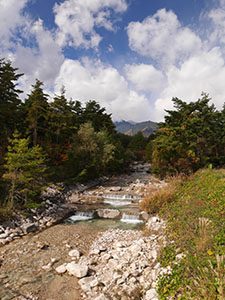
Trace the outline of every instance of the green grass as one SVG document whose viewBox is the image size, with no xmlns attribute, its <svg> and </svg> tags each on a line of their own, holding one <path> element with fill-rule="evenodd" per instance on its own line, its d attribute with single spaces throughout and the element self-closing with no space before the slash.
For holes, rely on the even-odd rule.
<svg viewBox="0 0 225 300">
<path fill-rule="evenodd" d="M 174 259 L 174 252 L 168 248 L 163 250 L 160 258 L 161 262 L 166 263 L 174 269 L 171 274 L 162 276 L 158 283 L 158 292 L 161 299 L 192 299 L 196 300 L 201 299 L 207 300 L 216 299 L 220 300 L 225 299 L 225 170 L 208 170 L 201 170 L 177 185 L 171 200 L 166 197 L 164 201 L 162 192 L 161 204 L 162 203 L 159 213 L 163 218 L 167 220 L 167 235 L 169 240 L 174 241 L 175 248 L 187 255 L 178 264 Z"/>
</svg>

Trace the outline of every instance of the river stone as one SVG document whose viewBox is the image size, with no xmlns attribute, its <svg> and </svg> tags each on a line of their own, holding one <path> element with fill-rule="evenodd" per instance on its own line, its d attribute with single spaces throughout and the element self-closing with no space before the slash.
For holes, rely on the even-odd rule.
<svg viewBox="0 0 225 300">
<path fill-rule="evenodd" d="M 85 292 L 87 292 L 91 290 L 91 283 L 94 279 L 94 277 L 92 276 L 90 277 L 81 278 L 78 282 L 81 287 L 81 289 Z"/>
<path fill-rule="evenodd" d="M 158 300 L 158 297 L 155 289 L 153 288 L 151 288 L 151 289 L 147 291 L 145 296 L 144 299 L 147 300 Z"/>
<path fill-rule="evenodd" d="M 66 266 L 68 264 L 65 263 L 59 266 L 55 269 L 58 274 L 62 274 L 66 272 L 67 271 Z"/>
<path fill-rule="evenodd" d="M 97 213 L 100 218 L 113 219 L 118 218 L 120 215 L 120 211 L 116 209 L 99 209 L 98 211 L 97 209 Z"/>
<path fill-rule="evenodd" d="M 118 192 L 122 190 L 122 187 L 118 186 L 114 186 L 116 187 L 112 187 L 111 186 L 110 191 Z"/>
<path fill-rule="evenodd" d="M 93 299 L 96 300 L 108 300 L 108 298 L 103 294 L 100 295 Z"/>
<path fill-rule="evenodd" d="M 21 228 L 25 234 L 29 233 L 34 232 L 38 229 L 38 226 L 34 223 L 26 223 L 22 225 Z"/>
<path fill-rule="evenodd" d="M 140 219 L 145 220 L 143 221 L 148 221 L 149 217 L 149 214 L 147 212 L 143 211 L 141 212 L 140 213 Z"/>
<path fill-rule="evenodd" d="M 69 251 L 68 255 L 73 258 L 78 259 L 79 259 L 80 256 L 80 252 L 76 249 L 72 249 L 74 250 Z"/>
<path fill-rule="evenodd" d="M 76 264 L 75 262 L 71 262 L 66 265 L 66 268 L 69 274 L 78 277 L 76 278 L 81 278 L 86 276 L 88 272 L 88 266 L 83 264 Z"/>
</svg>

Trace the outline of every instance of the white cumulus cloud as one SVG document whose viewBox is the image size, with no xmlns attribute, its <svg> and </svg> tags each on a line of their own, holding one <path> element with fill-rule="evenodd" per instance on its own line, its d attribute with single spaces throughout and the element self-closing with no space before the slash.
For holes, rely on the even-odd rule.
<svg viewBox="0 0 225 300">
<path fill-rule="evenodd" d="M 95 61 L 85 58 L 82 62 L 68 59 L 64 61 L 57 79 L 56 80 L 56 89 L 59 90 L 61 85 L 65 85 L 67 97 L 72 97 L 73 99 L 77 99 L 84 102 L 90 100 L 95 100 L 107 109 L 107 111 L 113 114 L 113 118 L 117 120 L 120 119 L 131 119 L 135 121 L 138 121 L 149 118 L 151 111 L 150 104 L 145 96 L 129 89 L 127 81 L 116 69 L 111 66 L 105 65 L 99 61 Z"/>
<path fill-rule="evenodd" d="M 133 64 L 131 65 L 126 65 L 125 68 L 126 75 L 127 79 L 131 82 L 138 91 L 151 92 L 155 93 L 160 91 L 164 85 L 164 81 L 165 79 L 161 71 L 157 70 L 154 66 L 145 64 Z"/>
<path fill-rule="evenodd" d="M 161 9 L 152 16 L 148 17 L 141 22 L 133 22 L 129 23 L 127 30 L 129 41 L 129 45 L 131 49 L 142 55 L 152 59 L 162 64 L 170 64 L 182 61 L 194 53 L 198 52 L 201 48 L 201 40 L 192 30 L 187 27 L 183 27 L 179 21 L 175 13 L 171 11 L 167 11 L 166 9 Z"/>
<path fill-rule="evenodd" d="M 12 45 L 11 43 L 11 39 L 13 36 L 16 29 L 26 24 L 26 19 L 23 15 L 23 10 L 26 5 L 28 1 L 29 0 L 0 0 L 0 47 L 2 48 L 6 48 Z"/>
<path fill-rule="evenodd" d="M 53 88 L 55 79 L 57 75 L 64 60 L 64 57 L 59 46 L 57 44 L 54 39 L 54 35 L 48 30 L 44 28 L 43 24 L 44 23 L 40 20 L 34 22 L 30 23 L 28 40 L 32 38 L 35 42 L 35 47 L 25 47 L 23 44 L 19 43 L 16 45 L 13 54 L 9 50 L 8 55 L 11 59 L 16 67 L 18 67 L 20 71 L 24 73 L 24 75 L 20 80 L 20 84 L 22 89 L 27 93 L 34 82 L 36 78 L 44 82 L 46 88 L 50 90 Z"/>
<path fill-rule="evenodd" d="M 127 5 L 125 0 L 67 0 L 59 4 L 56 4 L 54 8 L 55 18 L 55 22 L 58 27 L 58 42 L 62 47 L 67 45 L 75 47 L 92 48 L 97 48 L 102 38 L 100 34 L 96 32 L 96 28 L 102 27 L 110 31 L 114 30 L 114 25 L 112 19 L 112 13 L 122 13 L 127 10 Z"/>
<path fill-rule="evenodd" d="M 225 90 L 224 86 L 225 70 L 225 61 L 219 48 L 215 48 L 207 52 L 204 52 L 199 55 L 193 56 L 187 60 L 179 67 L 172 66 L 168 71 L 167 75 L 168 81 L 168 85 L 162 92 L 155 103 L 155 112 L 158 119 L 162 119 L 164 113 L 164 109 L 172 109 L 173 105 L 171 101 L 172 97 L 177 97 L 187 102 L 195 101 L 200 97 L 202 92 L 208 93 L 212 98 L 213 103 L 220 109 L 223 105 L 225 101 Z"/>
</svg>

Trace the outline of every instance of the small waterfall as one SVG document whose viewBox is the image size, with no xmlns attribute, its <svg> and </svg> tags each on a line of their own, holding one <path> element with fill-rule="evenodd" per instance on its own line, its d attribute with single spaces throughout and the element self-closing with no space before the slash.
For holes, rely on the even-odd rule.
<svg viewBox="0 0 225 300">
<path fill-rule="evenodd" d="M 74 215 L 70 216 L 68 220 L 72 222 L 81 221 L 83 221 L 93 219 L 94 215 L 94 213 L 89 211 L 86 212 L 82 211 L 77 211 Z"/>
<path fill-rule="evenodd" d="M 125 200 L 120 201 L 122 200 L 115 200 L 105 199 L 104 202 L 106 204 L 108 204 L 112 206 L 118 207 L 127 206 L 125 205 L 129 205 L 133 202 Z"/>
<path fill-rule="evenodd" d="M 121 222 L 136 224 L 139 223 L 143 223 L 143 221 L 139 219 L 139 216 L 138 215 L 134 215 L 123 213 L 121 220 Z"/>
<path fill-rule="evenodd" d="M 107 194 L 103 195 L 103 198 L 106 200 L 131 200 L 129 201 L 134 200 L 140 200 L 140 197 L 128 194 Z"/>
</svg>

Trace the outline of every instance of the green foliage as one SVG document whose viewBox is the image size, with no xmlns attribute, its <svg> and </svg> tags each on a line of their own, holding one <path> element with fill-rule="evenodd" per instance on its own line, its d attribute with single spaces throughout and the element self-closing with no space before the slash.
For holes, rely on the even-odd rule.
<svg viewBox="0 0 225 300">
<path fill-rule="evenodd" d="M 160 263 L 162 267 L 166 267 L 170 265 L 175 259 L 176 255 L 176 249 L 174 244 L 170 244 L 163 248 L 159 256 L 158 260 Z"/>
<path fill-rule="evenodd" d="M 29 148 L 29 139 L 20 138 L 16 132 L 10 141 L 10 145 L 8 147 L 8 151 L 5 158 L 6 162 L 4 168 L 5 166 L 6 171 L 3 176 L 10 184 L 10 189 L 9 193 L 8 202 L 12 208 L 16 202 L 20 202 L 25 203 L 34 198 L 39 194 L 42 183 L 42 176 L 46 170 L 45 163 L 45 158 L 43 154 L 40 146 L 36 146 Z"/>
<path fill-rule="evenodd" d="M 188 104 L 176 98 L 173 99 L 175 110 L 173 111 L 167 111 L 168 114 L 165 118 L 165 122 L 161 124 L 153 144 L 152 164 L 155 171 L 160 174 L 163 175 L 170 173 L 190 173 L 210 164 L 215 165 L 222 165 L 224 162 L 225 150 L 224 143 L 225 139 L 224 122 L 224 113 L 216 111 L 214 106 L 209 104 L 210 99 L 207 94 L 202 94 L 202 98 L 195 102 L 192 102 Z"/>
<path fill-rule="evenodd" d="M 110 173 L 122 172 L 130 162 L 140 154 L 143 159 L 144 154 L 140 153 L 146 144 L 146 140 L 139 134 L 133 138 L 117 134 L 110 114 L 94 100 L 89 101 L 83 105 L 79 101 L 67 100 L 64 86 L 60 94 L 51 99 L 45 94 L 43 83 L 37 78 L 26 100 L 22 102 L 18 95 L 22 92 L 17 87 L 17 83 L 22 74 L 17 74 L 17 69 L 12 67 L 11 63 L 4 60 L 0 60 L 0 178 L 1 206 L 7 197 L 9 205 L 19 204 L 32 205 L 27 203 L 37 196 L 44 181 L 41 176 L 45 174 L 45 180 L 58 181 L 85 181 Z M 21 136 L 15 135 L 12 139 L 12 134 L 16 129 Z M 46 162 L 41 149 L 45 152 L 48 158 Z M 10 137 L 11 145 L 7 148 Z M 45 163 L 49 166 L 46 170 Z"/>
<path fill-rule="evenodd" d="M 31 134 L 32 138 L 33 145 L 35 146 L 38 144 L 43 144 L 44 141 L 46 136 L 47 123 L 48 115 L 49 105 L 47 101 L 47 96 L 43 91 L 42 87 L 43 83 L 37 79 L 35 84 L 32 86 L 33 88 L 25 103 L 26 117 L 27 124 L 29 129 L 29 133 Z"/>
<path fill-rule="evenodd" d="M 69 163 L 73 172 L 73 176 L 77 176 L 77 180 L 81 181 L 93 178 L 99 174 L 103 174 L 107 172 L 110 167 L 110 165 L 115 159 L 115 151 L 116 147 L 113 142 L 111 137 L 106 131 L 102 131 L 96 132 L 95 131 L 91 123 L 86 123 L 80 126 L 78 133 L 74 137 L 74 141 L 70 150 L 68 154 L 69 159 Z"/>
<path fill-rule="evenodd" d="M 172 272 L 161 276 L 160 277 L 158 281 L 157 290 L 159 294 L 161 300 L 173 299 L 186 300 L 191 299 L 184 295 L 185 292 L 182 290 L 182 286 L 186 283 L 187 283 L 185 278 L 184 275 L 185 269 L 185 265 L 183 264 L 177 264 L 173 266 Z"/>
<path fill-rule="evenodd" d="M 93 100 L 87 102 L 83 110 L 81 118 L 83 123 L 91 122 L 92 125 L 95 131 L 99 131 L 103 130 L 108 132 L 111 134 L 115 133 L 115 127 L 112 121 L 111 116 L 112 115 L 105 113 L 105 108 L 101 108 L 99 104 L 95 101 Z"/>
<path fill-rule="evenodd" d="M 133 152 L 134 156 L 136 160 L 141 160 L 145 159 L 145 150 L 147 143 L 147 138 L 145 138 L 142 132 L 138 132 L 138 133 L 131 137 L 130 143 L 128 145 L 128 149 Z"/>
<path fill-rule="evenodd" d="M 1 158 L 7 146 L 8 139 L 12 134 L 18 125 L 20 121 L 20 108 L 21 100 L 19 99 L 19 95 L 21 92 L 17 87 L 17 80 L 23 75 L 17 73 L 17 69 L 12 67 L 11 62 L 0 59 L 0 164 L 2 163 Z"/>
<path fill-rule="evenodd" d="M 167 235 L 169 239 L 175 241 L 174 246 L 182 252 L 186 254 L 186 258 L 181 261 L 179 265 L 170 261 L 174 254 L 171 250 L 166 248 L 160 257 L 160 261 L 166 264 L 168 263 L 172 266 L 173 270 L 172 274 L 162 276 L 159 281 L 158 289 L 161 299 L 167 299 L 170 297 L 177 299 L 223 299 L 225 294 L 225 270 L 224 266 L 225 258 L 225 245 L 224 241 L 225 223 L 224 207 L 225 207 L 225 170 L 216 170 L 207 169 L 199 171 L 183 182 L 173 193 L 173 200 L 164 205 L 159 212 L 167 221 Z M 183 268 L 181 273 L 179 268 Z"/>
</svg>

